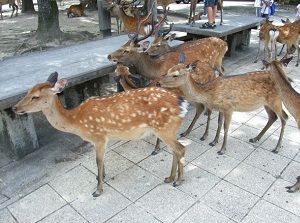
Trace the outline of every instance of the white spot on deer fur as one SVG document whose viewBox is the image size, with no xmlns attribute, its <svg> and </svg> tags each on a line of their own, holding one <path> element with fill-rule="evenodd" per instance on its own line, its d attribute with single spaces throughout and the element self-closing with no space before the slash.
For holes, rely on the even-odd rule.
<svg viewBox="0 0 300 223">
<path fill-rule="evenodd" d="M 105 122 L 105 118 L 104 117 L 100 117 L 100 120 L 103 122 Z"/>
<path fill-rule="evenodd" d="M 180 160 L 180 161 L 183 165 L 185 162 L 185 157 L 182 157 Z"/>
<path fill-rule="evenodd" d="M 143 123 L 139 125 L 139 128 L 143 128 L 147 127 L 147 124 L 145 123 Z"/>
<path fill-rule="evenodd" d="M 85 124 L 87 121 L 85 118 L 84 120 Z"/>
<path fill-rule="evenodd" d="M 161 107 L 160 111 L 163 112 L 169 110 L 167 108 L 163 107 Z"/>
<path fill-rule="evenodd" d="M 89 127 L 87 124 L 83 125 L 87 128 Z"/>
<path fill-rule="evenodd" d="M 95 118 L 96 122 L 100 122 L 100 119 L 96 118 L 96 120 Z"/>
<path fill-rule="evenodd" d="M 79 120 L 79 123 L 83 123 L 83 121 L 81 120 Z"/>
<path fill-rule="evenodd" d="M 135 117 L 137 116 L 136 113 L 132 113 L 131 115 L 130 113 L 130 116 Z"/>
</svg>

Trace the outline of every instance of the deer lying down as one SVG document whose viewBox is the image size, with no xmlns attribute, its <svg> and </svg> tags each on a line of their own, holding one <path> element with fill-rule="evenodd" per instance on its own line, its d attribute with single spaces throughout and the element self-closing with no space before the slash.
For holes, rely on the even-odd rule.
<svg viewBox="0 0 300 223">
<path fill-rule="evenodd" d="M 69 18 L 74 17 L 79 17 L 86 16 L 86 13 L 85 15 L 84 10 L 87 4 L 85 0 L 84 1 L 80 1 L 80 4 L 74 5 L 72 5 L 68 8 L 67 15 Z"/>
<path fill-rule="evenodd" d="M 232 76 L 220 76 L 209 82 L 204 84 L 197 83 L 192 79 L 190 74 L 196 67 L 199 61 L 196 61 L 187 65 L 184 64 L 185 60 L 183 53 L 180 58 L 180 64 L 169 69 L 167 74 L 158 79 L 158 83 L 163 87 L 176 87 L 181 89 L 186 94 L 190 94 L 197 102 L 205 105 L 208 109 L 220 111 L 218 123 L 218 129 L 215 139 L 209 145 L 214 146 L 218 141 L 222 125 L 223 119 L 225 116 L 224 125 L 224 141 L 219 154 L 224 154 L 226 149 L 227 143 L 228 130 L 232 115 L 234 111 L 245 112 L 249 112 L 265 106 L 269 118 L 267 124 L 259 134 L 249 142 L 254 142 L 259 141 L 264 134 L 277 119 L 278 115 L 281 120 L 281 133 L 277 144 L 272 152 L 277 153 L 282 143 L 282 139 L 286 123 L 288 117 L 282 108 L 282 102 L 279 94 L 274 85 L 273 81 L 271 80 L 269 71 L 247 72 L 249 73 Z"/>
<path fill-rule="evenodd" d="M 13 15 L 15 10 L 16 10 L 16 18 L 18 14 L 18 6 L 15 2 L 15 0 L 0 0 L 0 7 L 1 19 L 3 19 L 2 10 L 2 5 L 6 5 L 7 4 L 11 5 L 12 9 L 13 9 L 12 12 L 11 17 L 10 17 L 11 19 Z"/>
<path fill-rule="evenodd" d="M 205 108 L 203 104 L 198 103 L 194 103 L 195 100 L 188 95 L 187 95 L 178 88 L 166 88 L 179 96 L 185 97 L 188 101 L 195 104 L 196 109 L 196 113 L 191 123 L 186 131 L 180 134 L 181 138 L 187 136 L 192 130 L 196 122 L 199 118 Z M 198 66 L 195 70 L 191 75 L 194 80 L 198 83 L 204 83 L 213 80 L 216 76 L 215 72 L 207 63 L 202 66 Z M 118 63 L 115 72 L 119 78 L 119 82 L 125 90 L 138 89 L 138 88 L 132 81 L 129 77 L 131 74 L 128 67 L 122 64 L 123 63 Z M 200 140 L 204 140 L 208 137 L 211 115 L 212 111 L 208 109 L 208 112 L 206 128 L 204 133 Z M 157 139 L 156 145 L 152 155 L 156 155 L 160 149 L 160 141 L 161 140 Z M 153 86 L 157 83 L 154 81 L 149 85 Z"/>
<path fill-rule="evenodd" d="M 154 87 L 128 91 L 111 95 L 106 97 L 90 97 L 78 106 L 70 110 L 64 108 L 56 94 L 61 92 L 65 87 L 67 81 L 63 79 L 57 81 L 58 74 L 55 72 L 49 77 L 47 82 L 38 84 L 29 90 L 27 94 L 18 104 L 13 107 L 13 111 L 18 114 L 22 114 L 42 111 L 52 126 L 58 130 L 75 134 L 94 145 L 96 152 L 96 158 L 98 169 L 98 183 L 96 191 L 93 194 L 94 198 L 102 193 L 102 182 L 104 171 L 104 167 L 103 160 L 107 144 L 109 140 L 135 140 L 140 139 L 149 133 L 153 133 L 162 140 L 173 150 L 173 162 L 170 176 L 164 180 L 168 183 L 174 181 L 178 168 L 178 179 L 172 184 L 176 186 L 182 183 L 183 177 L 183 164 L 185 151 L 185 147 L 176 139 L 175 135 L 187 112 L 188 103 L 183 99 L 175 94 L 160 88 Z"/>
<path fill-rule="evenodd" d="M 290 62 L 292 58 L 286 58 L 288 59 L 283 59 L 280 61 L 273 61 L 269 64 L 266 65 L 270 65 L 270 70 L 271 78 L 275 83 L 275 85 L 278 90 L 282 100 L 285 106 L 290 113 L 294 118 L 296 121 L 298 125 L 298 129 L 300 129 L 300 94 L 296 91 L 294 89 L 291 85 L 289 80 L 288 79 L 286 74 L 283 70 L 281 64 L 286 65 Z M 294 192 L 300 188 L 300 176 L 298 176 L 297 178 L 297 182 L 294 186 L 287 187 L 289 193 L 290 192 Z"/>
</svg>

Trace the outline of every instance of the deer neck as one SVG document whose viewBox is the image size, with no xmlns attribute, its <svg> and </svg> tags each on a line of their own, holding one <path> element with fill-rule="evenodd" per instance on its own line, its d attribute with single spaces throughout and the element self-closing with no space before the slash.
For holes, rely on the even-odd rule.
<svg viewBox="0 0 300 223">
<path fill-rule="evenodd" d="M 76 133 L 76 129 L 79 127 L 76 128 L 76 121 L 74 120 L 75 114 L 77 108 L 71 109 L 73 110 L 68 110 L 64 108 L 57 95 L 55 95 L 49 105 L 44 109 L 42 111 L 51 125 L 55 128 L 61 131 L 66 132 L 72 133 Z"/>
<path fill-rule="evenodd" d="M 155 79 L 162 74 L 162 71 L 161 70 L 163 66 L 162 66 L 164 63 L 164 61 L 150 58 L 149 56 L 144 53 L 135 52 L 133 56 L 131 58 L 131 62 L 136 69 L 138 73 L 150 79 Z"/>
<path fill-rule="evenodd" d="M 273 72 L 270 72 L 271 76 L 275 83 L 277 89 L 285 106 L 295 119 L 298 123 L 298 127 L 300 127 L 300 113 L 299 109 L 300 103 L 300 94 L 294 90 L 290 83 L 287 79 L 283 71 L 279 65 L 274 63 Z"/>
</svg>

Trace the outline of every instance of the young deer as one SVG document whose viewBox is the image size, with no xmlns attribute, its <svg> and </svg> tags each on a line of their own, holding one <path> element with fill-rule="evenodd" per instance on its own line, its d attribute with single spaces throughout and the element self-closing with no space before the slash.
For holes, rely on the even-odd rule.
<svg viewBox="0 0 300 223">
<path fill-rule="evenodd" d="M 86 0 L 80 0 L 80 4 L 74 5 L 72 5 L 68 8 L 67 15 L 69 18 L 74 17 L 79 17 L 86 16 L 86 13 L 85 15 L 84 10 L 87 4 Z"/>
<path fill-rule="evenodd" d="M 13 111 L 18 114 L 22 114 L 42 111 L 52 126 L 61 131 L 72 133 L 93 144 L 96 150 L 96 158 L 98 169 L 98 184 L 93 196 L 99 196 L 102 191 L 102 182 L 104 171 L 104 167 L 103 160 L 106 146 L 109 140 L 135 140 L 140 139 L 149 133 L 153 133 L 167 144 L 173 151 L 173 162 L 170 176 L 164 180 L 168 183 L 174 181 L 178 167 L 178 177 L 174 184 L 175 187 L 183 181 L 183 164 L 185 151 L 185 147 L 179 143 L 175 136 L 177 130 L 181 124 L 186 113 L 188 104 L 185 100 L 175 94 L 160 88 L 154 87 L 128 91 L 104 97 L 91 97 L 76 107 L 70 110 L 65 109 L 56 94 L 61 92 L 64 88 L 66 84 L 66 79 L 57 80 L 58 74 L 55 72 L 49 77 L 47 82 L 35 85 L 19 103 L 13 107 Z"/>
<path fill-rule="evenodd" d="M 275 83 L 276 87 L 278 90 L 282 100 L 285 106 L 292 116 L 293 116 L 297 123 L 298 127 L 299 130 L 300 128 L 300 94 L 296 91 L 294 89 L 291 85 L 289 80 L 288 79 L 286 74 L 283 70 L 281 64 L 287 65 L 290 61 L 293 58 L 289 58 L 279 61 L 272 61 L 270 64 L 270 70 L 271 78 Z M 300 176 L 297 177 L 297 182 L 292 186 L 286 187 L 288 190 L 288 192 L 294 192 L 300 189 Z"/>
<path fill-rule="evenodd" d="M 12 18 L 13 15 L 15 10 L 16 10 L 16 18 L 18 14 L 18 6 L 15 2 L 15 0 L 0 0 L 0 7 L 1 19 L 3 19 L 2 10 L 2 5 L 6 5 L 7 4 L 11 5 L 11 6 L 13 10 L 10 18 Z"/>
<path fill-rule="evenodd" d="M 192 130 L 196 122 L 199 118 L 205 108 L 203 104 L 195 102 L 194 99 L 182 92 L 180 88 L 165 88 L 168 90 L 172 91 L 178 95 L 184 97 L 190 102 L 195 104 L 196 109 L 196 113 L 191 123 L 186 131 L 180 134 L 183 137 L 187 136 Z M 196 68 L 194 72 L 191 73 L 192 78 L 199 83 L 204 83 L 213 80 L 216 76 L 215 72 L 208 64 L 204 64 Z M 125 90 L 138 89 L 138 87 L 133 83 L 129 77 L 131 74 L 128 67 L 118 62 L 115 72 L 119 78 L 120 83 Z M 207 138 L 210 124 L 211 110 L 208 109 L 207 123 L 205 131 L 203 135 L 199 140 L 204 140 Z M 153 150 L 152 155 L 157 154 L 160 149 L 160 141 L 158 138 L 156 144 L 154 151 Z M 156 81 L 153 81 L 150 86 L 156 85 Z"/>
<path fill-rule="evenodd" d="M 286 123 L 288 117 L 282 108 L 282 102 L 279 94 L 275 88 L 274 84 L 270 77 L 269 71 L 247 72 L 249 73 L 233 76 L 220 76 L 213 80 L 204 84 L 200 84 L 194 81 L 190 74 L 195 68 L 199 61 L 186 65 L 184 64 L 185 60 L 183 53 L 180 58 L 180 64 L 175 66 L 168 70 L 168 73 L 158 79 L 158 83 L 163 87 L 179 87 L 185 94 L 189 94 L 199 103 L 203 103 L 208 108 L 212 110 L 218 110 L 220 113 L 217 133 L 215 139 L 209 145 L 214 146 L 218 141 L 222 125 L 223 119 L 225 116 L 224 125 L 224 140 L 221 149 L 218 153 L 223 155 L 226 149 L 228 130 L 232 115 L 234 111 L 247 112 L 255 110 L 264 106 L 268 114 L 268 122 L 262 131 L 254 138 L 249 141 L 254 142 L 259 141 L 259 140 L 279 116 L 281 120 L 281 131 L 279 140 L 273 152 L 277 153 L 282 143 L 282 139 Z"/>
</svg>

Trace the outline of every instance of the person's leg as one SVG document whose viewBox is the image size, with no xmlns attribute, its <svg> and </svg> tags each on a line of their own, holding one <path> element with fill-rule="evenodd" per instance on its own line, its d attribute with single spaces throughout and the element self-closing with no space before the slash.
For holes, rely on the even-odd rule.
<svg viewBox="0 0 300 223">
<path fill-rule="evenodd" d="M 211 25 L 214 21 L 213 7 L 207 7 L 206 9 L 207 11 L 208 21 Z"/>
</svg>

